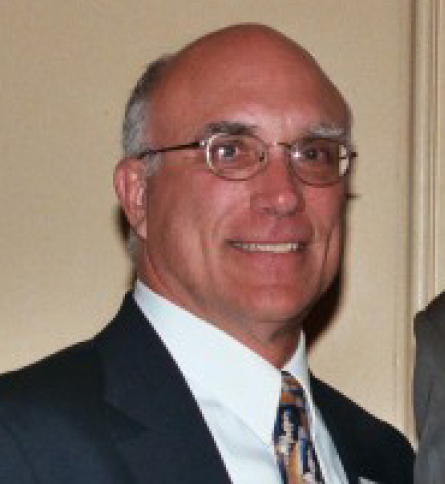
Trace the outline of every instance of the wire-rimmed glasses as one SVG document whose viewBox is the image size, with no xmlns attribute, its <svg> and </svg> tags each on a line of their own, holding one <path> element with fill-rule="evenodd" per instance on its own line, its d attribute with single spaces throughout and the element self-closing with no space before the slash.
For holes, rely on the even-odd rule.
<svg viewBox="0 0 445 484">
<path fill-rule="evenodd" d="M 335 137 L 308 137 L 299 139 L 292 143 L 279 142 L 268 144 L 260 138 L 251 134 L 237 134 L 217 133 L 190 143 L 156 149 L 147 149 L 137 154 L 136 158 L 141 159 L 167 152 L 194 149 L 204 149 L 207 167 L 216 175 L 228 180 L 247 180 L 266 168 L 269 158 L 269 150 L 274 147 L 281 147 L 285 150 L 288 163 L 295 175 L 304 183 L 314 186 L 328 186 L 336 183 L 349 172 L 353 160 L 357 155 L 348 143 Z"/>
</svg>

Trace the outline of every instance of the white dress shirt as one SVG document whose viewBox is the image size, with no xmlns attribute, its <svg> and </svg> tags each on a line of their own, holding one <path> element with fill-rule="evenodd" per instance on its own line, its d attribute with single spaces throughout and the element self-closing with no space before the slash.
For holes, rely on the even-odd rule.
<svg viewBox="0 0 445 484">
<path fill-rule="evenodd" d="M 168 301 L 137 281 L 134 292 L 136 302 L 162 340 L 184 376 L 214 439 L 233 484 L 282 484 L 275 457 L 272 435 L 281 392 L 281 373 L 274 366 L 221 330 Z M 311 431 L 317 455 L 326 484 L 347 484 L 346 476 L 330 436 L 312 399 L 303 335 L 295 353 L 283 369 L 293 375 L 302 385 L 306 393 L 310 409 Z"/>
</svg>

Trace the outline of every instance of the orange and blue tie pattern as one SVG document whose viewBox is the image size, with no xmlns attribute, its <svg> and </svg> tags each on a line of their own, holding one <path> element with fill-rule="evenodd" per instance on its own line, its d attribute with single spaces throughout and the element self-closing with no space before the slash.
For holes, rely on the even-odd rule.
<svg viewBox="0 0 445 484">
<path fill-rule="evenodd" d="M 274 430 L 274 445 L 279 469 L 284 484 L 324 484 L 323 479 L 309 430 L 309 414 L 303 388 L 290 374 L 282 371 L 282 387 L 279 408 Z"/>
</svg>

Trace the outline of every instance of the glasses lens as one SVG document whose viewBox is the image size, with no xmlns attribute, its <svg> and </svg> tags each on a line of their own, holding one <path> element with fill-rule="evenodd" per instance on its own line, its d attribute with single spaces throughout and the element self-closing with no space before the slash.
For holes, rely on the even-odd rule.
<svg viewBox="0 0 445 484">
<path fill-rule="evenodd" d="M 207 147 L 207 158 L 209 164 L 216 174 L 228 179 L 235 180 L 242 180 L 254 175 L 261 167 L 261 162 L 264 157 L 264 145 L 260 140 L 252 136 L 240 135 L 217 134 L 210 138 Z"/>
<path fill-rule="evenodd" d="M 294 168 L 298 176 L 304 181 L 311 184 L 322 186 L 337 182 L 342 176 L 346 174 L 349 168 L 351 152 L 349 148 L 341 142 L 333 139 L 320 138 L 316 139 L 305 140 L 300 144 L 295 145 L 292 150 L 292 159 Z"/>
</svg>

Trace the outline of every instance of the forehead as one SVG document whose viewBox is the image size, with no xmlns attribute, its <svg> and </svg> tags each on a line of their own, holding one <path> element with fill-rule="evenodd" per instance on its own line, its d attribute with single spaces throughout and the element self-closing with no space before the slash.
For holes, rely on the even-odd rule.
<svg viewBox="0 0 445 484">
<path fill-rule="evenodd" d="M 195 135 L 209 123 L 223 121 L 234 121 L 245 122 L 262 128 L 262 124 L 267 124 L 268 128 L 275 126 L 278 131 L 285 129 L 297 131 L 305 129 L 305 125 L 330 124 L 346 127 L 349 121 L 347 107 L 338 91 L 307 52 L 276 31 L 252 29 L 242 29 L 211 35 L 193 44 L 177 55 L 167 68 L 150 104 L 150 129 L 154 137 L 158 135 L 166 141 L 176 141 L 182 137 Z"/>
</svg>

